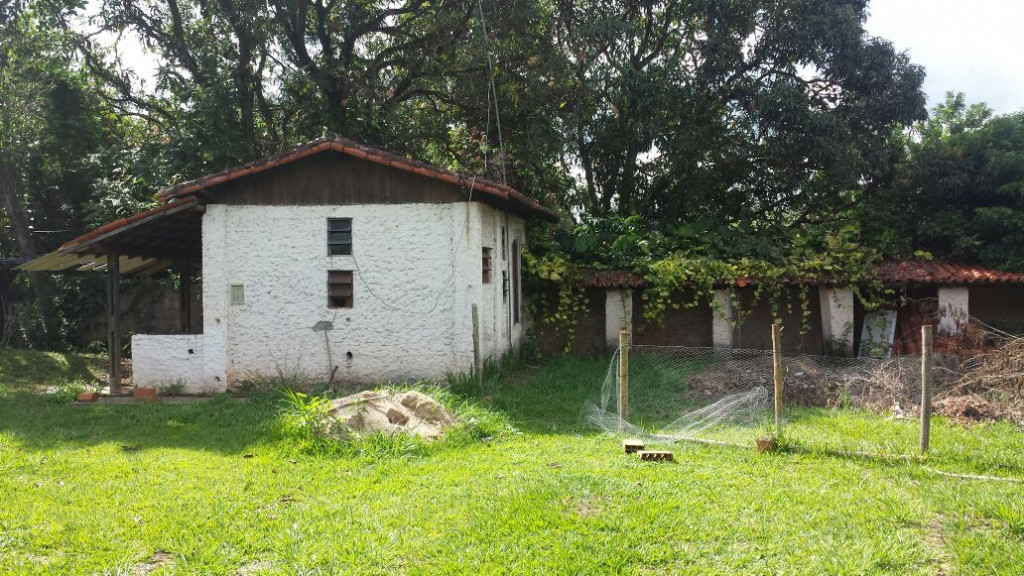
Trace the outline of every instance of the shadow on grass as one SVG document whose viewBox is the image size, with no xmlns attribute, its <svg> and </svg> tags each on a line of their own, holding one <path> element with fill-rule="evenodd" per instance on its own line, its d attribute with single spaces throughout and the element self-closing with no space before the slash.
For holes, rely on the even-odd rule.
<svg viewBox="0 0 1024 576">
<path fill-rule="evenodd" d="M 44 352 L 29 350 L 0 349 L 0 383 L 10 388 L 19 389 L 38 389 L 75 382 L 92 383 L 105 379 L 106 360 L 100 355 L 72 353 Z"/>
<path fill-rule="evenodd" d="M 188 404 L 74 405 L 24 390 L 15 390 L 0 398 L 0 435 L 9 434 L 23 449 L 36 450 L 83 447 L 109 443 L 132 446 L 141 451 L 155 447 L 182 448 L 213 451 L 230 454 L 248 451 L 255 445 L 272 443 L 282 439 L 275 398 L 268 395 L 257 397 L 248 402 L 233 402 L 227 396 L 215 397 L 206 402 Z"/>
<path fill-rule="evenodd" d="M 504 412 L 519 429 L 530 433 L 586 435 L 602 433 L 584 420 L 583 409 L 586 401 L 598 403 L 608 367 L 608 359 L 602 358 L 556 357 L 535 365 L 519 365 L 512 368 L 492 367 L 486 371 L 482 385 L 475 385 L 470 378 L 448 379 L 453 392 L 461 397 L 478 402 L 492 409 Z"/>
</svg>

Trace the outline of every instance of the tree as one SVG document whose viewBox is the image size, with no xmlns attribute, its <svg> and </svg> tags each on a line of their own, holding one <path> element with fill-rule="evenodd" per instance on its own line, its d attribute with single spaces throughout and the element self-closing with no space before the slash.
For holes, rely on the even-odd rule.
<svg viewBox="0 0 1024 576">
<path fill-rule="evenodd" d="M 867 2 L 847 0 L 812 1 L 638 2 L 625 0 L 599 3 L 560 3 L 555 43 L 566 64 L 561 120 L 564 140 L 570 143 L 564 164 L 582 174 L 582 183 L 568 204 L 591 215 L 640 213 L 649 224 L 668 229 L 686 224 L 711 233 L 724 234 L 723 229 L 740 230 L 745 238 L 776 229 L 782 232 L 838 214 L 865 194 L 878 193 L 877 179 L 889 170 L 901 151 L 892 139 L 904 126 L 923 117 L 922 70 L 883 39 L 869 37 L 863 28 Z"/>
<path fill-rule="evenodd" d="M 914 249 L 929 251 L 938 258 L 979 263 L 1007 270 L 1024 271 L 1024 193 L 1024 113 L 995 116 L 984 103 L 968 105 L 963 94 L 949 92 L 945 101 L 936 105 L 930 118 L 918 126 L 919 140 L 909 142 L 910 157 L 900 170 L 897 193 L 888 209 L 896 213 L 886 225 L 891 229 L 905 231 L 903 244 L 894 246 L 905 254 Z"/>
</svg>

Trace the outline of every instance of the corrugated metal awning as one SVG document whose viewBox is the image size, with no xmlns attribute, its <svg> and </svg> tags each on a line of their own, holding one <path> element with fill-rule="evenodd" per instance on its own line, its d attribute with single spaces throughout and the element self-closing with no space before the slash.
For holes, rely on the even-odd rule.
<svg viewBox="0 0 1024 576">
<path fill-rule="evenodd" d="M 194 198 L 171 203 L 106 225 L 64 244 L 57 250 L 21 265 L 18 269 L 27 272 L 67 272 L 106 271 L 109 254 L 118 254 L 121 275 L 145 276 L 170 268 L 176 260 L 197 260 L 201 252 L 201 215 L 204 209 Z"/>
</svg>

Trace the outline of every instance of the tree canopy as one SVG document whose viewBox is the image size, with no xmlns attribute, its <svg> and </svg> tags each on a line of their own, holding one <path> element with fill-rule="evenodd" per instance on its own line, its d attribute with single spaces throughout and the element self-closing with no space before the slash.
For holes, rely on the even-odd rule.
<svg viewBox="0 0 1024 576">
<path fill-rule="evenodd" d="M 661 260 L 792 262 L 795 257 L 814 268 L 924 251 L 946 257 L 1021 269 L 1022 115 L 999 117 L 954 96 L 927 117 L 921 86 L 925 72 L 887 42 L 864 31 L 868 0 L 563 1 L 543 0 L 97 0 L 17 0 L 0 5 L 0 190 L 4 199 L 0 220 L 12 233 L 0 238 L 0 256 L 37 254 L 114 216 L 124 216 L 154 202 L 154 190 L 284 149 L 331 132 L 454 168 L 499 178 L 560 210 L 564 222 L 535 235 L 534 250 L 584 265 L 644 267 Z M 118 36 L 137 38 L 157 65 L 148 85 L 127 68 L 109 42 Z"/>
</svg>

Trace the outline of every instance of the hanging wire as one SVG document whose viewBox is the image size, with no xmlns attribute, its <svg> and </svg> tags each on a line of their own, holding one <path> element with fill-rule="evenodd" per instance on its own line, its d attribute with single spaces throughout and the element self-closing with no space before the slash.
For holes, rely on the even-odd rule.
<svg viewBox="0 0 1024 576">
<path fill-rule="evenodd" d="M 500 113 L 495 78 L 496 70 L 489 46 L 489 42 L 485 18 L 482 5 L 482 0 L 477 1 L 481 25 L 484 50 L 488 62 L 489 80 L 488 105 L 488 125 L 487 129 L 489 135 L 489 126 L 491 103 L 491 99 L 493 96 L 493 101 L 499 146 L 501 177 L 502 184 L 507 184 L 506 177 L 505 152 L 500 117 Z"/>
</svg>

